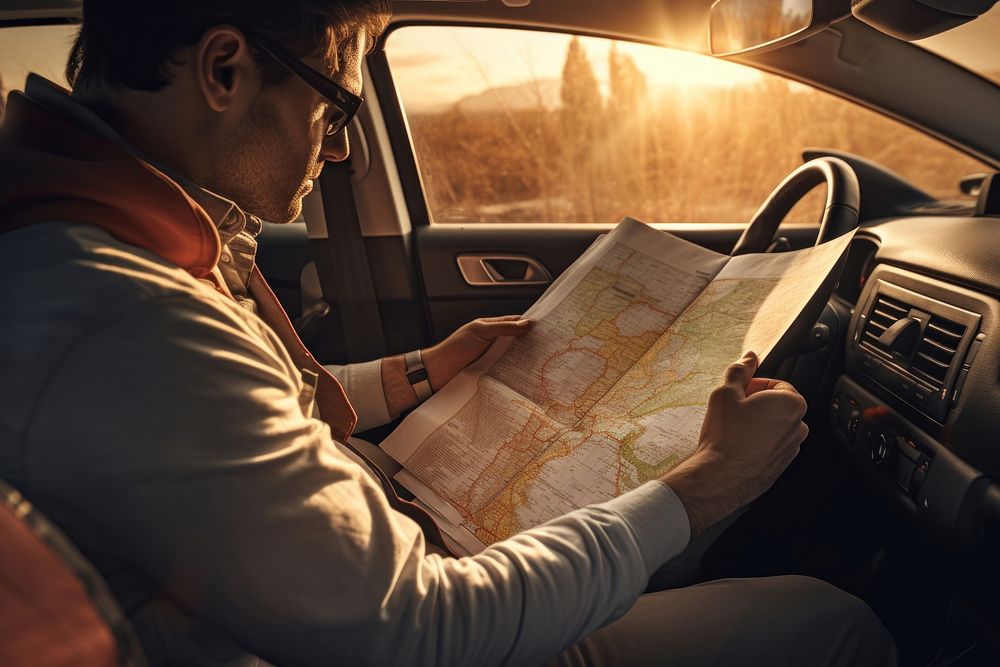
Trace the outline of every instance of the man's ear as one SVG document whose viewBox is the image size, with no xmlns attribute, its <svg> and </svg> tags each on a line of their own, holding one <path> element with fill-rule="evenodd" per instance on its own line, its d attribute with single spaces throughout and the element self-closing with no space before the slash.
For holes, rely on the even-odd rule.
<svg viewBox="0 0 1000 667">
<path fill-rule="evenodd" d="M 198 83 L 206 102 L 211 109 L 218 112 L 224 111 L 230 108 L 243 88 L 249 85 L 256 75 L 255 65 L 244 36 L 240 30 L 231 26 L 215 26 L 204 33 L 195 49 L 195 71 Z"/>
</svg>

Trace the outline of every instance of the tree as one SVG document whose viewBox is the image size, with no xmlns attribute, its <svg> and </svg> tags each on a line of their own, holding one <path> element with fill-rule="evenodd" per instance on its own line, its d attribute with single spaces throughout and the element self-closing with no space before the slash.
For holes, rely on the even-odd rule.
<svg viewBox="0 0 1000 667">
<path fill-rule="evenodd" d="M 609 54 L 609 82 L 610 94 L 608 106 L 612 116 L 622 117 L 637 114 L 644 109 L 647 99 L 647 84 L 645 76 L 638 67 L 631 56 L 618 52 L 617 43 L 613 42 Z"/>
<path fill-rule="evenodd" d="M 568 187 L 567 195 L 574 208 L 574 221 L 597 221 L 597 200 L 594 189 L 600 181 L 599 166 L 594 159 L 592 149 L 604 120 L 603 101 L 597 79 L 585 50 L 578 38 L 574 36 L 569 43 L 563 69 L 560 95 L 562 103 L 561 116 L 563 123 L 564 170 Z"/>
<path fill-rule="evenodd" d="M 654 192 L 651 153 L 649 145 L 647 84 L 645 76 L 630 55 L 619 51 L 617 43 L 612 42 L 608 54 L 608 73 L 609 87 L 607 130 L 604 138 L 605 148 L 601 154 L 602 161 L 612 166 L 605 181 L 605 192 L 602 200 L 607 216 L 617 219 L 624 215 L 641 215 L 650 208 Z"/>
<path fill-rule="evenodd" d="M 562 74 L 562 84 L 560 93 L 564 116 L 575 121 L 590 122 L 586 119 L 591 119 L 595 127 L 603 109 L 603 103 L 598 82 L 589 59 L 578 37 L 574 36 L 569 44 Z"/>
</svg>

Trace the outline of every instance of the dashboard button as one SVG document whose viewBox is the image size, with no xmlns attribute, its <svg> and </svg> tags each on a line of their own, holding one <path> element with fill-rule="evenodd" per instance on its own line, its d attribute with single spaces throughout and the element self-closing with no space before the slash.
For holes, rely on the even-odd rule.
<svg viewBox="0 0 1000 667">
<path fill-rule="evenodd" d="M 916 466 L 913 472 L 909 485 L 909 493 L 916 496 L 923 484 L 929 467 L 929 459 L 923 458 Z"/>
<path fill-rule="evenodd" d="M 896 439 L 897 450 L 901 455 L 915 463 L 921 458 L 920 452 L 912 442 L 902 436 L 898 436 Z"/>
<path fill-rule="evenodd" d="M 859 411 L 855 410 L 849 415 L 847 423 L 847 433 L 849 441 L 855 441 L 860 426 L 861 414 Z"/>
</svg>

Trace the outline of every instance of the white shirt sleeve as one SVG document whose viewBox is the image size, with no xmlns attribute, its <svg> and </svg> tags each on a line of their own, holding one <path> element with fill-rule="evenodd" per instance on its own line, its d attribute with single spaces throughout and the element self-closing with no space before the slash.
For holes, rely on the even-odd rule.
<svg viewBox="0 0 1000 667">
<path fill-rule="evenodd" d="M 71 510 L 85 530 L 99 530 L 116 559 L 156 583 L 178 604 L 251 651 L 276 664 L 523 665 L 540 664 L 629 609 L 657 567 L 686 547 L 690 532 L 685 510 L 674 492 L 655 481 L 608 502 L 584 508 L 495 544 L 476 556 L 456 560 L 426 553 L 423 535 L 414 522 L 394 511 L 371 478 L 335 447 L 326 424 L 305 417 L 299 404 L 300 378 L 279 341 L 260 323 L 231 308 L 185 296 L 154 301 L 88 331 L 50 377 L 23 445 L 32 490 Z"/>
<path fill-rule="evenodd" d="M 358 422 L 354 432 L 360 432 L 386 424 L 392 421 L 385 396 L 381 378 L 381 359 L 367 362 L 344 365 L 329 365 L 325 366 L 341 383 L 358 416 Z"/>
</svg>

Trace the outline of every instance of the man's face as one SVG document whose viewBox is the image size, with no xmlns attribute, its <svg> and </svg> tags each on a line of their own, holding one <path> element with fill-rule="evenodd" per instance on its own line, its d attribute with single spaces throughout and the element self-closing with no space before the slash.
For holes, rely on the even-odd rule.
<svg viewBox="0 0 1000 667">
<path fill-rule="evenodd" d="M 325 135 L 334 108 L 317 92 L 296 76 L 289 74 L 287 79 L 260 92 L 241 121 L 228 133 L 209 173 L 216 182 L 203 184 L 210 189 L 230 198 L 245 210 L 271 222 L 284 223 L 294 221 L 301 213 L 303 197 L 312 190 L 312 181 L 318 177 L 326 160 L 340 161 L 347 158 L 349 150 L 346 130 L 330 138 Z M 360 34 L 341 54 L 339 69 L 331 76 L 350 92 L 361 94 L 361 63 L 365 35 Z M 323 73 L 331 74 L 331 64 L 318 57 L 302 59 L 304 63 Z"/>
</svg>

